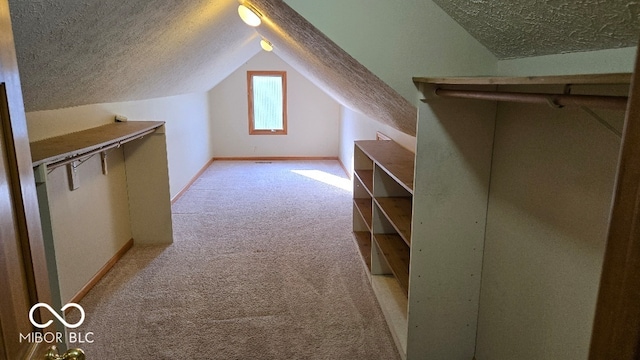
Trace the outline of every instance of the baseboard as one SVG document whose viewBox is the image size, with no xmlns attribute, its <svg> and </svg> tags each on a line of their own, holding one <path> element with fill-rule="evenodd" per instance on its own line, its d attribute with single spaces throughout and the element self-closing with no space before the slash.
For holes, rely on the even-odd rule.
<svg viewBox="0 0 640 360">
<path fill-rule="evenodd" d="M 197 173 L 171 200 L 171 204 L 174 204 L 193 184 L 206 170 L 213 162 L 215 158 L 213 158 L 207 162 Z"/>
<path fill-rule="evenodd" d="M 345 166 L 339 157 L 337 160 L 340 165 L 347 176 L 348 178 L 352 180 L 352 175 L 349 171 Z"/>
<path fill-rule="evenodd" d="M 351 175 L 340 159 L 339 157 L 214 157 L 212 161 L 278 161 L 297 160 L 301 161 L 314 160 L 333 160 L 337 161 L 349 179 L 351 179 Z"/>
<path fill-rule="evenodd" d="M 214 157 L 212 161 L 276 161 L 297 160 L 301 161 L 312 160 L 339 160 L 338 157 Z"/>
<path fill-rule="evenodd" d="M 350 178 L 350 176 L 346 169 L 338 157 L 214 157 L 205 164 L 189 182 L 189 183 L 182 188 L 171 200 L 171 204 L 173 204 L 183 195 L 214 161 L 278 161 L 297 160 L 301 161 L 314 160 L 337 160 L 345 171 Z"/>
<path fill-rule="evenodd" d="M 124 255 L 133 245 L 134 241 L 135 240 L 131 239 L 99 270 L 90 280 L 89 280 L 87 284 L 76 293 L 69 302 L 73 303 L 77 303 L 99 282 Z M 74 308 L 70 307 L 65 313 L 72 310 Z"/>
</svg>

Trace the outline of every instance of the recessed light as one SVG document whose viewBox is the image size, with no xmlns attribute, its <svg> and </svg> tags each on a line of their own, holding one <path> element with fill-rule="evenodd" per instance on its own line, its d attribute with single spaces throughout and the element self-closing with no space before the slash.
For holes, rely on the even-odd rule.
<svg viewBox="0 0 640 360">
<path fill-rule="evenodd" d="M 270 42 L 265 39 L 262 39 L 260 42 L 262 49 L 268 52 L 272 51 L 273 50 L 273 46 Z"/>
<path fill-rule="evenodd" d="M 240 17 L 246 24 L 250 26 L 255 27 L 259 26 L 261 24 L 261 20 L 254 10 L 244 5 L 239 5 L 238 9 L 238 13 Z"/>
</svg>

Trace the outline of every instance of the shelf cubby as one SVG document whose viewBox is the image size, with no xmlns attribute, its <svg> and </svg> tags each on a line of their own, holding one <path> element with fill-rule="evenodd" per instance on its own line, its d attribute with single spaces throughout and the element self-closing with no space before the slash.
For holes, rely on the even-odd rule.
<svg viewBox="0 0 640 360">
<path fill-rule="evenodd" d="M 393 275 L 394 275 L 405 295 L 408 296 L 409 270 L 410 249 L 398 234 L 375 234 L 374 237 L 376 243 Z"/>
<path fill-rule="evenodd" d="M 354 204 L 355 208 L 358 212 L 365 223 L 368 231 L 371 231 L 372 223 L 372 203 L 370 199 L 354 199 Z"/>
<path fill-rule="evenodd" d="M 411 240 L 411 229 L 412 207 L 412 197 L 379 197 L 374 199 L 375 201 L 382 212 L 387 218 L 407 246 L 410 246 Z"/>
<path fill-rule="evenodd" d="M 355 172 L 356 176 L 364 187 L 370 194 L 373 193 L 373 176 L 374 174 L 373 170 L 357 169 L 355 169 Z"/>
<path fill-rule="evenodd" d="M 407 347 L 409 279 L 411 232 L 412 223 L 414 154 L 392 141 L 375 141 L 356 141 L 354 151 L 354 190 L 353 221 L 354 237 L 367 268 L 372 286 L 396 344 L 404 357 Z"/>
</svg>

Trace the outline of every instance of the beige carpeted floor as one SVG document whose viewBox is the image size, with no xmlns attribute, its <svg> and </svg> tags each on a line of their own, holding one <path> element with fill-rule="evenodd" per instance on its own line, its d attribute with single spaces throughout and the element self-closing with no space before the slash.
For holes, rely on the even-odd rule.
<svg viewBox="0 0 640 360">
<path fill-rule="evenodd" d="M 351 186 L 339 164 L 334 161 L 225 162 L 215 162 L 173 206 L 174 245 L 166 246 L 134 246 L 81 302 L 86 312 L 86 321 L 75 331 L 93 332 L 93 344 L 81 344 L 89 360 L 117 359 L 398 359 L 397 351 L 371 289 L 351 236 L 351 192 L 335 185 Z"/>
</svg>

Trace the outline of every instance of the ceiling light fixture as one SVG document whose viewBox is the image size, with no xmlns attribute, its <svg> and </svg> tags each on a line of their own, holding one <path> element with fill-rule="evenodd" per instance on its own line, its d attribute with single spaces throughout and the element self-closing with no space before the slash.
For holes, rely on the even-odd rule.
<svg viewBox="0 0 640 360">
<path fill-rule="evenodd" d="M 260 42 L 262 49 L 268 52 L 272 51 L 273 49 L 273 45 L 267 40 L 263 38 Z"/>
<path fill-rule="evenodd" d="M 248 25 L 253 27 L 257 27 L 261 24 L 261 20 L 259 16 L 257 11 L 253 7 L 249 7 L 244 5 L 239 5 L 238 9 L 238 13 L 241 19 Z"/>
</svg>

